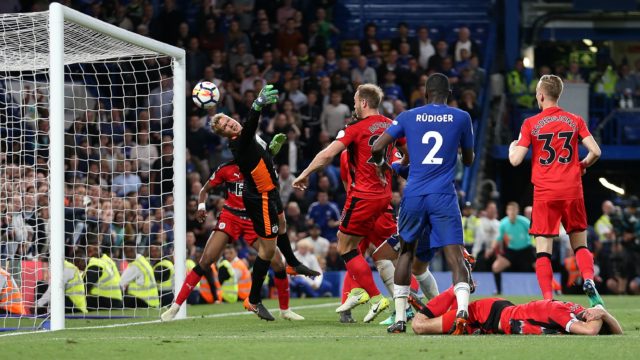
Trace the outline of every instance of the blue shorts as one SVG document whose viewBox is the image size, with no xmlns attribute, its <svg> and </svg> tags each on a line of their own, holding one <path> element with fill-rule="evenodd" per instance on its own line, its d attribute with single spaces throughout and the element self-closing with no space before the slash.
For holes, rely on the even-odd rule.
<svg viewBox="0 0 640 360">
<path fill-rule="evenodd" d="M 403 197 L 400 206 L 398 221 L 399 234 L 403 240 L 409 243 L 419 240 L 428 242 L 430 249 L 438 248 L 449 245 L 463 245 L 463 233 L 460 209 L 458 203 L 458 197 L 454 194 L 430 194 L 414 197 Z M 431 235 L 424 239 L 424 234 Z"/>
<path fill-rule="evenodd" d="M 427 238 L 430 235 L 426 234 L 418 243 L 416 251 L 416 258 L 421 261 L 427 263 L 431 261 L 435 255 L 438 249 L 433 249 L 429 248 L 429 242 Z M 396 252 L 400 252 L 400 242 L 396 234 L 385 240 Z"/>
</svg>

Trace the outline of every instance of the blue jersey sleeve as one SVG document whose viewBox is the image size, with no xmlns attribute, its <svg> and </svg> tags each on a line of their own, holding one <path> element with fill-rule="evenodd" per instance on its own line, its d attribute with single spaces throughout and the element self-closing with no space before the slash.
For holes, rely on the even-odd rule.
<svg viewBox="0 0 640 360">
<path fill-rule="evenodd" d="M 393 170 L 397 175 L 406 179 L 408 178 L 409 170 L 409 166 L 404 166 L 400 164 L 402 163 L 392 163 L 391 166 Z"/>
<path fill-rule="evenodd" d="M 406 113 L 401 113 L 394 121 L 393 119 L 392 125 L 385 131 L 395 139 L 401 138 L 405 136 L 405 130 L 402 124 L 402 120 L 404 116 L 402 116 Z"/>
<path fill-rule="evenodd" d="M 463 128 L 460 146 L 463 149 L 474 149 L 474 143 L 473 126 L 472 121 L 470 115 L 466 112 L 464 112 L 464 117 L 466 118 L 463 124 Z"/>
</svg>

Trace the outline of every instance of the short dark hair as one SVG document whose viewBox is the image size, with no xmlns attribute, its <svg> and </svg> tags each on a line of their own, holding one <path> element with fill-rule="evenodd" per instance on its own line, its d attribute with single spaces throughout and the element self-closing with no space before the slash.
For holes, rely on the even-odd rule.
<svg viewBox="0 0 640 360">
<path fill-rule="evenodd" d="M 447 76 L 441 73 L 435 73 L 430 75 L 427 80 L 425 84 L 425 89 L 427 94 L 431 94 L 443 96 L 448 96 L 450 92 L 450 87 L 449 80 Z"/>
</svg>

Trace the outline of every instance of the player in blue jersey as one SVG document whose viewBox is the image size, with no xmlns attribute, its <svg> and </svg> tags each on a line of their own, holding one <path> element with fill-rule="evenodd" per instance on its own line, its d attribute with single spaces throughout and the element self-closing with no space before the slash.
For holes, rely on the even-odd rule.
<svg viewBox="0 0 640 360">
<path fill-rule="evenodd" d="M 462 148 L 462 160 L 465 166 L 470 166 L 474 159 L 472 121 L 467 112 L 447 106 L 447 99 L 451 92 L 448 79 L 444 74 L 435 73 L 428 78 L 425 85 L 426 91 L 427 105 L 403 112 L 374 144 L 372 148 L 373 161 L 378 165 L 380 177 L 389 169 L 384 154 L 386 148 L 398 138 L 406 137 L 411 166 L 399 211 L 398 227 L 401 244 L 401 253 L 397 263 L 394 278 L 394 295 L 396 309 L 405 309 L 410 291 L 410 282 L 411 268 L 418 241 L 428 241 L 431 249 L 443 248 L 448 265 L 452 271 L 454 288 L 458 306 L 455 323 L 451 330 L 452 334 L 459 335 L 464 334 L 467 322 L 469 297 L 471 290 L 470 273 L 463 255 L 463 234 L 460 210 L 454 184 L 455 170 L 458 157 L 458 149 Z M 406 332 L 405 312 L 396 312 L 396 323 L 387 328 L 390 333 Z M 425 239 L 423 234 L 434 234 Z"/>
</svg>

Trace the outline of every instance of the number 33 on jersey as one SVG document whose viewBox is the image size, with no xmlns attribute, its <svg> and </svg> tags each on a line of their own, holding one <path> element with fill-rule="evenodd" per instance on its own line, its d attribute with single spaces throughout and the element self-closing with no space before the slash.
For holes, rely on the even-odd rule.
<svg viewBox="0 0 640 360">
<path fill-rule="evenodd" d="M 579 141 L 591 135 L 584 121 L 581 117 L 565 111 L 558 107 L 551 107 L 546 109 L 539 114 L 526 119 L 523 123 L 517 145 L 527 148 L 532 146 L 532 181 L 537 199 L 576 199 L 582 197 L 582 171 L 578 154 L 578 145 Z"/>
<path fill-rule="evenodd" d="M 467 112 L 442 104 L 431 104 L 406 111 L 399 115 L 387 131 L 388 134 L 397 139 L 405 136 L 411 161 L 407 185 L 404 191 L 405 196 L 416 196 L 434 193 L 455 194 L 454 184 L 456 164 L 458 160 L 458 149 L 472 149 L 474 145 L 473 131 L 471 118 Z"/>
</svg>

